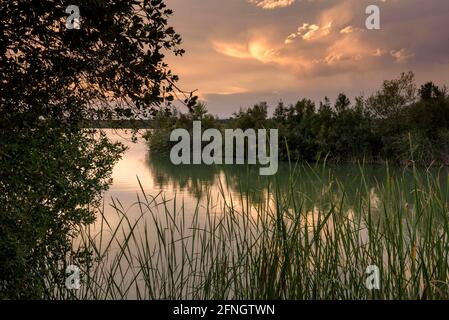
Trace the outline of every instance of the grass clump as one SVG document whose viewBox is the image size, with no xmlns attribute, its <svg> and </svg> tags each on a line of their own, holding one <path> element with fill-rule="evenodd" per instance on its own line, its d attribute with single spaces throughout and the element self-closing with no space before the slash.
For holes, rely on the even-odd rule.
<svg viewBox="0 0 449 320">
<path fill-rule="evenodd" d="M 89 299 L 449 299 L 448 281 L 449 269 L 448 174 L 444 171 L 434 174 L 413 170 L 413 186 L 402 176 L 388 174 L 384 181 L 378 181 L 375 188 L 368 187 L 364 174 L 365 168 L 360 167 L 361 175 L 352 182 L 356 195 L 348 196 L 343 185 L 324 167 L 311 168 L 291 167 L 287 188 L 274 178 L 267 183 L 263 202 L 252 202 L 247 190 L 241 190 L 236 194 L 228 193 L 224 182 L 218 186 L 219 196 L 211 191 L 204 201 L 198 203 L 194 212 L 187 212 L 183 201 L 177 198 L 167 199 L 161 194 L 151 197 L 142 192 L 134 206 L 125 211 L 118 200 L 112 202 L 119 220 L 113 227 L 103 215 L 97 224 L 98 231 L 84 230 L 79 245 L 94 252 L 95 262 L 83 270 L 84 278 L 80 291 L 71 292 L 72 298 Z M 372 265 L 378 266 L 380 273 L 380 290 L 368 290 L 365 285 L 367 277 L 366 268 Z M 306 186 L 301 178 L 305 173 L 314 175 L 315 184 Z M 128 217 L 129 210 L 139 210 L 140 216 L 132 221 Z M 306 192 L 311 188 L 316 188 L 316 193 Z"/>
</svg>

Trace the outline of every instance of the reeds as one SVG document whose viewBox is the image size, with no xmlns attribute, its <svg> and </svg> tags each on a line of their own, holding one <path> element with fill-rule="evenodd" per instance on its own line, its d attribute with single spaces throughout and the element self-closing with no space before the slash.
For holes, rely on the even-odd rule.
<svg viewBox="0 0 449 320">
<path fill-rule="evenodd" d="M 93 254 L 94 262 L 84 267 L 81 289 L 62 296 L 81 299 L 449 299 L 449 241 L 448 176 L 446 170 L 435 173 L 413 171 L 413 186 L 401 175 L 387 175 L 384 181 L 378 181 L 375 188 L 368 187 L 364 174 L 365 168 L 360 166 L 360 178 L 354 179 L 356 194 L 350 197 L 357 200 L 349 202 L 344 185 L 330 175 L 326 167 L 318 165 L 312 168 L 291 167 L 288 181 L 267 180 L 264 202 L 251 202 L 250 190 L 240 190 L 237 197 L 228 194 L 224 185 L 218 185 L 220 202 L 210 191 L 205 200 L 198 203 L 194 212 L 187 212 L 181 198 L 165 199 L 163 194 L 150 196 L 142 189 L 133 206 L 125 210 L 117 199 L 113 203 L 119 222 L 111 226 L 105 216 L 100 214 L 95 228 L 83 229 L 77 246 L 88 248 Z M 380 272 L 380 290 L 368 290 L 365 285 L 367 266 L 376 265 Z M 306 171 L 314 176 L 314 186 L 304 186 L 301 178 Z M 132 221 L 126 215 L 131 210 L 139 210 L 139 218 Z M 316 188 L 315 196 L 311 197 L 310 188 Z M 243 173 L 241 179 L 250 179 Z"/>
</svg>

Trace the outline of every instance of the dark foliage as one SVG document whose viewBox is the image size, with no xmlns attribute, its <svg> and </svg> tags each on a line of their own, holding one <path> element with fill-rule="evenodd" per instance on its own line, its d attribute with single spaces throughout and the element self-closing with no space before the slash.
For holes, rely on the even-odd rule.
<svg viewBox="0 0 449 320">
<path fill-rule="evenodd" d="M 352 103 L 344 93 L 340 94 L 333 105 L 327 97 L 318 106 L 310 99 L 302 99 L 295 104 L 287 106 L 280 102 L 270 117 L 268 104 L 263 102 L 245 110 L 240 110 L 229 120 L 211 123 L 221 129 L 228 128 L 254 129 L 267 128 L 279 128 L 280 143 L 279 158 L 285 161 L 290 160 L 294 161 L 299 160 L 312 162 L 325 160 L 335 162 L 354 162 L 358 161 L 377 162 L 389 161 L 398 164 L 407 164 L 412 161 L 424 165 L 449 165 L 449 98 L 444 87 L 440 88 L 430 81 L 417 90 L 412 72 L 402 74 L 400 78 L 386 81 L 379 90 L 367 98 L 360 96 Z M 156 130 L 153 134 L 153 139 L 150 143 L 150 147 L 157 146 L 158 152 L 168 154 L 171 144 L 167 143 L 170 132 L 163 132 L 164 128 L 182 127 L 188 129 L 192 125 L 182 120 L 185 115 L 169 114 L 158 114 L 159 126 L 156 122 Z M 162 124 L 170 121 L 170 125 Z"/>
<path fill-rule="evenodd" d="M 66 1 L 62 0 L 10 0 L 0 5 L 0 263 L 0 298 L 35 298 L 52 297 L 64 287 L 64 267 L 66 263 L 83 264 L 88 257 L 79 252 L 71 252 L 71 242 L 76 236 L 77 229 L 95 221 L 94 208 L 101 193 L 108 186 L 111 169 L 123 150 L 123 146 L 111 142 L 99 133 L 81 128 L 86 119 L 95 121 L 115 119 L 133 120 L 150 115 L 164 101 L 169 102 L 174 99 L 177 79 L 164 61 L 164 52 L 171 52 L 178 56 L 184 52 L 179 47 L 182 38 L 166 23 L 171 13 L 162 0 L 125 1 L 95 0 Z M 79 5 L 81 29 L 67 29 L 65 25 L 69 15 L 65 12 L 68 5 Z"/>
</svg>

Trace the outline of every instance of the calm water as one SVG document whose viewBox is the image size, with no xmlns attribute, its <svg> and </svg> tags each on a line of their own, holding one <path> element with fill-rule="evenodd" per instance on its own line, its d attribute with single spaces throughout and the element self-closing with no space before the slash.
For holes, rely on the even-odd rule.
<svg viewBox="0 0 449 320">
<path fill-rule="evenodd" d="M 162 222 L 162 228 L 167 230 L 172 224 L 166 210 L 172 215 L 184 212 L 188 231 L 181 236 L 187 244 L 190 231 L 188 219 L 194 216 L 203 223 L 213 215 L 224 215 L 223 202 L 232 203 L 232 210 L 243 211 L 256 217 L 267 212 L 276 212 L 276 199 L 292 197 L 302 203 L 296 203 L 306 224 L 315 224 L 320 212 L 328 212 L 330 205 L 337 205 L 339 210 L 350 218 L 360 216 L 360 201 L 367 203 L 374 214 L 382 212 L 382 197 L 390 197 L 384 188 L 388 176 L 400 178 L 399 195 L 392 195 L 394 204 L 413 212 L 413 200 L 415 184 L 411 170 L 395 168 L 388 169 L 384 166 L 366 166 L 362 168 L 356 165 L 323 166 L 294 168 L 289 168 L 288 164 L 280 164 L 278 173 L 272 177 L 261 177 L 257 167 L 237 166 L 204 166 L 200 165 L 174 166 L 169 161 L 151 153 L 143 139 L 139 139 L 137 143 L 130 142 L 128 133 L 108 131 L 109 138 L 123 142 L 129 148 L 114 168 L 112 186 L 104 195 L 104 213 L 110 227 L 109 236 L 115 235 L 116 241 L 109 251 L 110 258 L 119 252 L 120 245 L 126 237 L 128 225 L 120 220 L 125 216 L 132 223 L 139 221 L 133 233 L 137 239 L 137 248 L 135 242 L 127 243 L 127 258 L 139 252 L 140 241 L 147 241 L 151 246 L 158 243 L 158 231 L 153 223 L 155 219 Z M 151 213 L 141 220 L 141 208 L 136 202 L 143 199 L 144 195 L 150 200 L 154 197 L 157 203 L 168 203 L 164 205 L 147 207 L 143 209 L 144 214 Z M 127 273 L 119 275 L 131 284 L 138 270 L 128 269 L 128 260 L 122 257 L 120 264 Z M 449 189 L 447 188 L 448 174 L 446 170 L 440 172 L 441 180 L 440 187 L 448 199 Z M 182 250 L 179 243 L 174 239 L 175 246 L 179 249 L 174 257 L 181 259 Z M 136 280 L 139 287 L 145 288 L 144 280 L 141 275 Z M 365 230 L 360 229 L 360 238 L 363 243 L 367 237 Z M 98 221 L 93 230 L 99 232 L 101 225 Z M 128 294 L 131 299 L 138 298 L 133 291 Z M 106 268 L 115 259 L 105 260 Z M 293 209 L 288 205 L 283 212 Z M 166 261 L 160 261 L 162 270 Z M 117 236 L 112 230 L 120 229 Z M 292 202 L 280 201 L 281 205 Z M 117 209 L 122 212 L 117 215 Z M 96 242 L 102 241 L 96 238 Z"/>
<path fill-rule="evenodd" d="M 108 134 L 110 138 L 123 142 L 129 148 L 115 167 L 113 173 L 113 183 L 111 187 L 104 195 L 106 217 L 112 221 L 118 217 L 111 205 L 114 199 L 118 199 L 115 204 L 121 207 L 128 217 L 138 217 L 139 209 L 135 204 L 139 195 L 142 199 L 142 194 L 139 179 L 146 196 L 168 200 L 172 200 L 176 197 L 178 203 L 183 203 L 186 213 L 193 212 L 198 204 L 204 203 L 207 199 L 219 202 L 224 196 L 228 201 L 233 200 L 240 202 L 242 194 L 247 197 L 252 205 L 257 206 L 265 201 L 268 193 L 267 184 L 277 185 L 284 194 L 293 190 L 287 190 L 290 172 L 288 164 L 281 164 L 278 173 L 272 177 L 259 177 L 257 168 L 249 168 L 245 165 L 237 166 L 208 166 L 200 165 L 174 166 L 166 159 L 151 154 L 144 140 L 140 138 L 137 143 L 132 143 L 129 139 L 129 134 L 122 131 L 116 132 L 109 129 Z M 335 178 L 344 186 L 346 202 L 355 204 L 359 199 L 357 191 L 363 188 L 369 191 L 372 205 L 379 203 L 378 182 L 384 183 L 387 175 L 387 170 L 385 166 L 364 166 L 362 176 L 360 167 L 356 165 L 329 166 L 325 170 L 321 165 L 314 169 L 300 168 L 295 184 L 299 187 L 292 192 L 301 192 L 304 199 L 310 199 L 310 203 L 306 204 L 309 210 L 314 210 L 316 203 L 323 194 L 332 194 L 332 190 L 325 190 L 338 186 L 330 183 Z M 412 190 L 413 186 L 412 174 L 410 170 L 393 168 L 388 170 L 391 176 L 400 176 L 404 178 L 406 188 Z M 336 192 L 335 197 L 343 196 Z"/>
</svg>

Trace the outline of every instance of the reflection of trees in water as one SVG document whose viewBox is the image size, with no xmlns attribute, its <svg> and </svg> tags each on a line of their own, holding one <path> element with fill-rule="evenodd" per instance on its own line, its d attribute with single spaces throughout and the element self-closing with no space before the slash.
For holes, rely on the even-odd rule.
<svg viewBox="0 0 449 320">
<path fill-rule="evenodd" d="M 219 169 L 215 166 L 193 165 L 181 165 L 177 166 L 172 164 L 166 157 L 150 154 L 148 159 L 148 163 L 154 182 L 160 190 L 170 187 L 176 190 L 186 190 L 197 199 L 201 199 L 207 192 L 214 183 L 219 172 Z"/>
<path fill-rule="evenodd" d="M 148 163 L 154 182 L 160 190 L 170 187 L 176 190 L 187 191 L 198 200 L 202 199 L 214 187 L 214 192 L 218 192 L 221 183 L 232 195 L 240 194 L 248 198 L 253 204 L 259 204 L 265 202 L 265 197 L 271 178 L 260 176 L 258 173 L 258 167 L 254 166 L 238 165 L 181 165 L 177 166 L 172 164 L 168 158 L 150 154 Z"/>
<path fill-rule="evenodd" d="M 362 200 L 370 202 L 372 209 L 379 209 L 380 203 L 385 200 L 385 183 L 392 178 L 400 180 L 405 195 L 412 197 L 413 181 L 413 172 L 400 169 L 389 169 L 389 175 L 385 166 L 369 166 L 361 168 L 354 165 L 335 165 L 325 167 L 321 165 L 310 167 L 306 165 L 295 167 L 281 162 L 277 174 L 273 176 L 259 176 L 258 166 L 238 165 L 185 165 L 175 166 L 165 157 L 150 154 L 148 164 L 155 183 L 161 189 L 172 188 L 176 190 L 186 191 L 198 200 L 202 199 L 210 192 L 220 192 L 220 183 L 236 201 L 240 197 L 249 200 L 251 205 L 255 207 L 266 203 L 268 196 L 278 199 L 281 204 L 290 206 L 295 205 L 303 211 L 311 210 L 317 207 L 321 210 L 327 210 L 332 204 L 337 205 L 344 204 L 344 212 L 354 212 Z M 413 202 L 412 198 L 404 198 L 404 204 Z"/>
<path fill-rule="evenodd" d="M 301 196 L 312 204 L 327 196 L 329 201 L 337 201 L 342 195 L 343 188 L 346 196 L 352 203 L 365 185 L 370 189 L 376 190 L 376 181 L 382 180 L 385 175 L 385 170 L 381 168 L 369 170 L 363 174 L 354 166 L 313 167 L 301 166 L 295 169 L 290 167 L 286 164 L 281 164 L 277 174 L 273 176 L 260 176 L 258 166 L 238 165 L 174 165 L 165 157 L 150 154 L 148 164 L 155 183 L 161 189 L 172 188 L 176 190 L 187 191 L 197 199 L 203 198 L 212 187 L 218 188 L 220 183 L 227 187 L 232 194 L 241 194 L 253 201 L 255 205 L 266 201 L 267 192 L 273 193 L 277 192 L 279 196 L 284 197 Z"/>
</svg>

